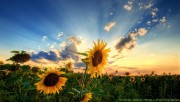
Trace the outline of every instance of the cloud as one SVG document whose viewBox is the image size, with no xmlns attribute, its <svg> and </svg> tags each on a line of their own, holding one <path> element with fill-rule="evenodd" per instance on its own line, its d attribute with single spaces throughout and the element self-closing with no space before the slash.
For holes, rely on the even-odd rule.
<svg viewBox="0 0 180 102">
<path fill-rule="evenodd" d="M 151 21 L 149 21 L 148 20 L 147 25 L 150 25 L 151 23 Z"/>
<path fill-rule="evenodd" d="M 107 24 L 104 28 L 105 31 L 109 32 L 111 28 L 115 26 L 116 24 L 116 22 L 111 22 Z"/>
<path fill-rule="evenodd" d="M 123 50 L 130 50 L 136 46 L 137 44 L 137 37 L 140 36 L 144 36 L 147 32 L 148 31 L 144 28 L 140 28 L 137 32 L 130 32 L 127 36 L 123 37 L 120 37 L 115 45 L 115 49 L 119 51 L 117 52 L 121 52 Z"/>
<path fill-rule="evenodd" d="M 158 22 L 158 19 L 153 19 L 152 22 Z"/>
<path fill-rule="evenodd" d="M 112 64 L 116 61 L 110 61 L 107 63 Z"/>
<path fill-rule="evenodd" d="M 137 33 L 139 34 L 137 35 L 144 36 L 147 32 L 148 31 L 144 28 L 140 28 Z"/>
<path fill-rule="evenodd" d="M 143 9 L 150 9 L 153 5 L 153 3 L 149 3 L 143 7 L 145 8 Z"/>
<path fill-rule="evenodd" d="M 165 16 L 161 19 L 160 20 L 161 23 L 165 23 L 166 21 L 166 17 Z"/>
<path fill-rule="evenodd" d="M 158 8 L 154 8 L 153 10 L 152 8 L 151 14 L 153 19 L 156 15 L 157 17 Z"/>
<path fill-rule="evenodd" d="M 61 47 L 65 47 L 67 45 L 65 41 L 64 41 L 58 45 Z"/>
<path fill-rule="evenodd" d="M 67 38 L 68 41 L 74 43 L 76 43 L 78 45 L 82 43 L 82 39 L 79 37 L 75 36 L 71 36 Z"/>
<path fill-rule="evenodd" d="M 152 11 L 151 13 L 152 17 L 153 18 L 158 15 L 155 13 L 157 12 Z"/>
<path fill-rule="evenodd" d="M 85 67 L 85 64 L 82 62 L 78 62 L 73 65 L 76 67 Z"/>
<path fill-rule="evenodd" d="M 120 52 L 125 49 L 130 49 L 134 48 L 134 45 L 135 47 L 137 40 L 136 42 L 137 38 L 136 39 L 137 34 L 134 32 L 130 32 L 127 36 L 123 37 L 121 37 L 115 46 L 116 50 L 118 50 Z"/>
<path fill-rule="evenodd" d="M 64 49 L 60 52 L 61 60 L 72 59 L 76 60 L 77 62 L 79 59 L 79 57 L 76 52 L 79 52 L 77 51 L 77 47 L 76 43 L 71 43 L 67 45 L 66 45 Z"/>
<path fill-rule="evenodd" d="M 129 11 L 133 8 L 132 7 L 131 5 L 124 5 L 124 9 L 125 9 Z"/>
<path fill-rule="evenodd" d="M 144 4 L 142 3 L 138 3 L 139 9 L 143 9 L 142 5 Z"/>
<path fill-rule="evenodd" d="M 119 66 L 119 68 L 128 69 L 139 69 L 136 67 L 131 67 L 123 66 Z"/>
<path fill-rule="evenodd" d="M 57 35 L 57 39 L 59 39 L 63 36 L 63 32 L 62 32 Z"/>
<path fill-rule="evenodd" d="M 56 45 L 55 43 L 51 45 L 49 43 L 49 47 L 50 47 L 52 51 L 44 52 L 46 51 L 41 51 L 37 53 L 33 53 L 32 51 L 31 56 L 31 60 L 35 62 L 38 62 L 39 60 L 44 61 L 41 59 L 45 59 L 51 61 L 64 61 L 70 59 L 77 61 L 79 60 L 79 55 L 75 53 L 78 52 L 77 47 L 80 43 L 81 45 L 82 39 L 80 37 L 76 37 L 72 36 L 67 38 L 67 42 L 66 43 L 65 41 L 60 44 L 60 46 L 64 48 L 57 50 L 54 49 L 54 45 Z"/>
<path fill-rule="evenodd" d="M 54 47 L 54 45 L 52 45 L 51 44 L 50 49 L 53 49 Z"/>
<path fill-rule="evenodd" d="M 47 52 L 43 51 L 38 52 L 40 53 L 34 54 L 36 53 L 31 53 L 31 60 L 35 62 L 39 62 L 37 61 L 41 59 L 46 59 L 52 61 L 58 61 L 59 58 L 58 57 L 55 52 L 51 51 Z"/>
<path fill-rule="evenodd" d="M 44 41 L 48 39 L 48 37 L 47 36 L 43 36 L 42 41 Z"/>
<path fill-rule="evenodd" d="M 111 58 L 115 58 L 120 55 L 118 54 L 113 55 Z"/>
<path fill-rule="evenodd" d="M 124 4 L 124 9 L 128 10 L 129 12 L 132 8 L 132 4 L 133 2 L 128 1 L 128 2 L 125 6 Z"/>
</svg>

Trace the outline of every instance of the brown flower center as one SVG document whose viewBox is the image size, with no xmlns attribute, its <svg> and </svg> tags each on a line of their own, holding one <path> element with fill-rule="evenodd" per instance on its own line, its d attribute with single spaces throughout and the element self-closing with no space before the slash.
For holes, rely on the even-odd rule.
<svg viewBox="0 0 180 102">
<path fill-rule="evenodd" d="M 95 67 L 99 65 L 102 61 L 103 58 L 102 53 L 101 51 L 97 50 L 94 54 L 93 58 L 92 59 L 92 63 L 94 67 L 95 65 Z"/>
<path fill-rule="evenodd" d="M 59 80 L 59 76 L 58 75 L 54 73 L 49 73 L 51 74 L 47 75 L 44 81 L 44 85 L 49 86 L 53 86 L 57 84 Z"/>
</svg>

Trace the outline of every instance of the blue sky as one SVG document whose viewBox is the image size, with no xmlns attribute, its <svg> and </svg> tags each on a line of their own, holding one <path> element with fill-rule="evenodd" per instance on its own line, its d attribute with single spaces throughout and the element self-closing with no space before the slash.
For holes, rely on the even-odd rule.
<svg viewBox="0 0 180 102">
<path fill-rule="evenodd" d="M 180 24 L 180 0 L 174 0 L 173 1 L 167 0 L 102 0 L 0 0 L 0 51 L 0 58 L 4 60 L 11 56 L 10 51 L 15 50 L 26 50 L 36 52 L 58 50 L 60 52 L 68 46 L 69 42 L 68 37 L 80 37 L 85 43 L 85 47 L 81 47 L 76 42 L 78 51 L 82 51 L 80 48 L 84 48 L 83 50 L 87 50 L 86 48 L 92 47 L 93 41 L 97 41 L 98 38 L 105 40 L 113 50 L 116 50 L 112 56 L 117 55 L 129 56 L 134 50 L 140 53 L 144 53 L 147 55 L 151 54 L 158 55 L 163 53 L 167 55 L 176 53 L 180 57 L 180 50 L 179 46 L 180 40 L 179 28 Z M 136 43 L 133 45 L 133 49 L 125 47 L 124 45 L 115 48 L 116 43 L 123 44 L 119 41 L 127 41 L 128 39 L 128 34 L 133 31 L 136 32 L 142 27 L 146 33 L 143 34 L 143 36 L 136 36 L 134 41 L 128 43 Z M 123 55 L 120 51 L 118 54 L 119 49 L 124 50 L 128 50 L 128 54 Z M 145 46 L 149 44 L 148 49 L 138 49 L 136 48 Z M 126 39 L 122 40 L 121 37 L 125 37 Z M 116 60 L 115 58 L 110 60 Z"/>
</svg>

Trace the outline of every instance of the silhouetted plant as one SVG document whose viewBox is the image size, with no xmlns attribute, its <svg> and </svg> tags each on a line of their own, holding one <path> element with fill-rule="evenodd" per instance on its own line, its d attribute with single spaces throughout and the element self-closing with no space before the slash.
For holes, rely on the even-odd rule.
<svg viewBox="0 0 180 102">
<path fill-rule="evenodd" d="M 24 63 L 30 60 L 30 54 L 29 54 L 24 51 L 18 52 L 20 51 L 12 51 L 10 52 L 15 54 L 14 55 L 8 59 L 6 60 L 9 61 L 10 60 L 11 61 L 15 64 L 22 63 Z"/>
</svg>

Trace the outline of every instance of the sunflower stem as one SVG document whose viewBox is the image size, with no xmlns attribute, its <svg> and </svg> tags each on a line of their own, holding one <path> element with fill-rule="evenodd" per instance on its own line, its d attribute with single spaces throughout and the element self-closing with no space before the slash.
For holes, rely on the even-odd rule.
<svg viewBox="0 0 180 102">
<path fill-rule="evenodd" d="M 55 94 L 56 102 L 59 102 L 59 97 L 58 93 Z"/>
<path fill-rule="evenodd" d="M 81 85 L 80 96 L 80 102 L 82 99 L 82 92 L 85 85 L 86 76 L 88 65 L 86 63 L 86 68 L 81 81 Z"/>
</svg>

